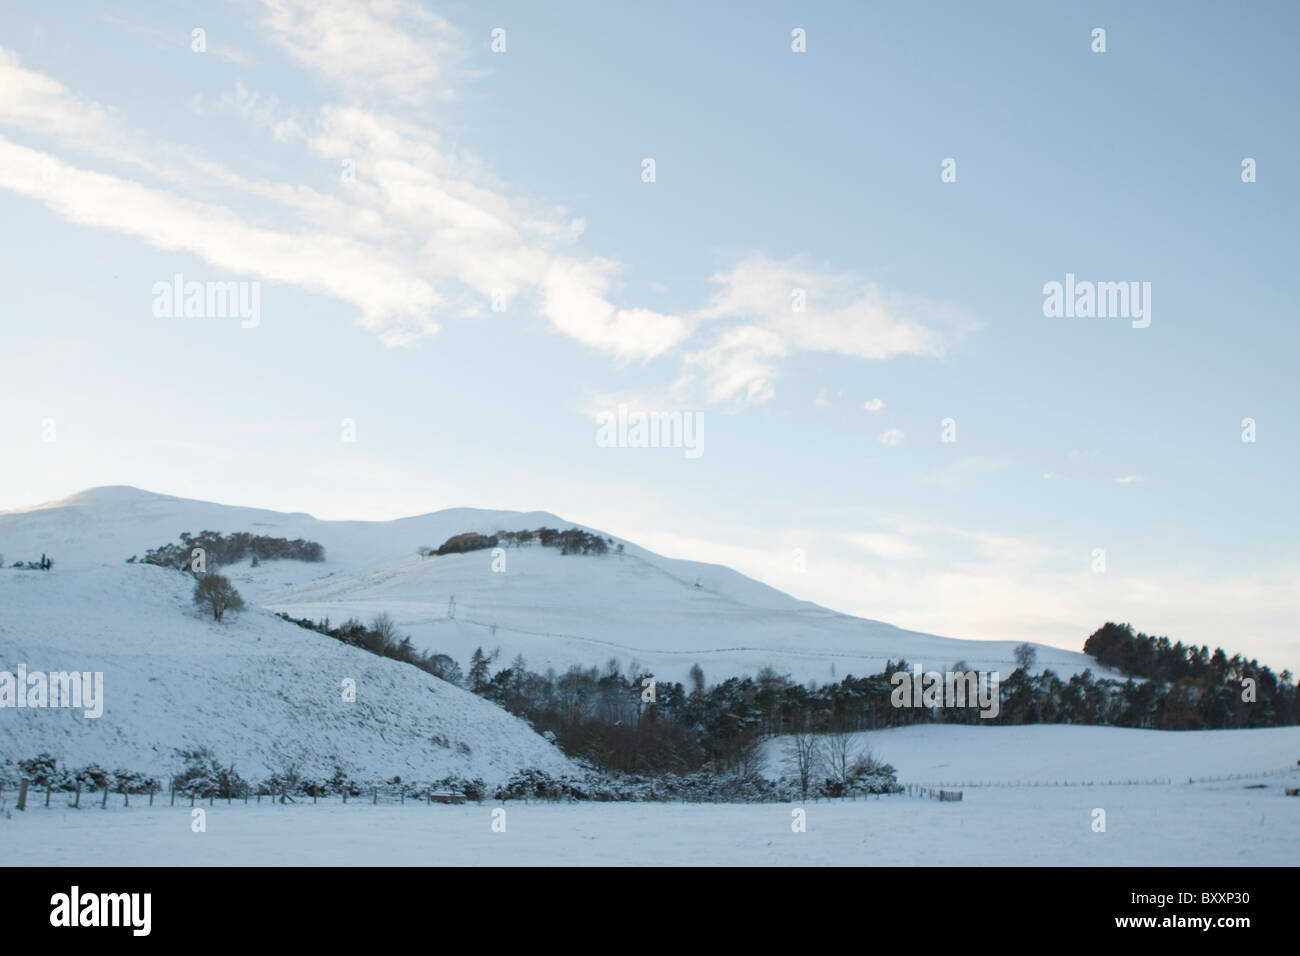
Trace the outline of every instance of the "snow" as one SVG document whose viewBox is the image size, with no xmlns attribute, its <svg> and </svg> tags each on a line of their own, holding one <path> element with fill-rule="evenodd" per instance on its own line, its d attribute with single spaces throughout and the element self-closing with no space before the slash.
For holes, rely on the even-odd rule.
<svg viewBox="0 0 1300 956">
<path fill-rule="evenodd" d="M 500 783 L 521 768 L 536 767 L 556 774 L 574 771 L 566 757 L 521 721 L 483 699 L 401 662 L 385 659 L 283 621 L 256 607 L 217 624 L 192 605 L 193 579 L 176 571 L 151 566 L 118 564 L 106 567 L 56 567 L 52 572 L 0 570 L 0 670 L 103 672 L 105 707 L 101 718 L 86 718 L 79 709 L 0 709 L 0 759 L 18 760 L 46 752 L 75 769 L 89 764 L 166 775 L 182 768 L 175 751 L 205 746 L 251 782 L 291 767 L 307 779 L 328 779 L 338 765 L 354 779 L 439 779 L 450 774 Z M 346 702 L 341 688 L 345 677 L 356 681 L 356 701 Z"/>
<path fill-rule="evenodd" d="M 987 788 L 965 791 L 963 802 L 947 803 L 899 795 L 854 801 L 747 805 L 506 803 L 506 832 L 492 832 L 494 804 L 377 806 L 361 801 L 282 806 L 269 803 L 206 807 L 206 832 L 192 833 L 190 807 L 33 808 L 0 820 L 3 863 L 10 865 L 401 865 L 608 865 L 613 866 L 822 865 L 1115 866 L 1294 865 L 1300 844 L 1300 799 L 1283 797 L 1280 782 L 1257 790 L 1226 784 L 1076 788 Z M 806 832 L 792 832 L 792 809 L 806 810 Z M 1106 812 L 1106 832 L 1093 832 L 1096 808 Z"/>
<path fill-rule="evenodd" d="M 1259 782 L 1294 771 L 1300 758 L 1300 727 L 1199 731 L 1161 731 L 1102 726 L 1061 725 L 976 726 L 944 724 L 926 724 L 850 735 L 856 748 L 868 747 L 874 756 L 895 767 L 900 782 L 933 786 L 1100 784 L 1140 781 L 1169 781 L 1173 783 L 1238 778 Z M 784 767 L 789 738 L 773 738 L 764 743 L 767 772 L 774 777 L 790 771 Z"/>
<path fill-rule="evenodd" d="M 381 658 L 280 620 L 271 611 L 334 621 L 389 612 L 418 647 L 450 653 L 464 664 L 475 647 L 501 650 L 500 667 L 520 652 L 535 670 L 638 662 L 663 679 L 681 680 L 697 661 L 711 681 L 771 666 L 804 681 L 878 672 L 891 657 L 942 670 L 960 659 L 977 670 L 1012 670 L 1012 642 L 966 642 L 907 631 L 803 603 L 722 567 L 664 558 L 625 542 L 624 555 L 566 556 L 538 547 L 508 550 L 504 573 L 494 571 L 491 551 L 420 560 L 413 552 L 461 532 L 574 526 L 551 514 L 456 509 L 390 522 L 343 522 L 193 501 L 119 487 L 96 489 L 42 506 L 0 514 L 0 550 L 9 562 L 53 556 L 52 572 L 0 569 L 0 670 L 103 671 L 106 712 L 97 721 L 67 710 L 0 710 L 0 761 L 50 752 L 64 764 L 169 774 L 180 768 L 176 750 L 206 746 L 250 780 L 290 768 L 319 780 L 339 767 L 359 781 L 481 777 L 491 786 L 530 766 L 557 776 L 579 772 L 563 754 L 506 711 L 406 664 Z M 491 830 L 493 804 L 373 806 L 367 801 L 206 806 L 207 831 L 194 834 L 187 803 L 67 808 L 67 794 L 14 813 L 12 790 L 0 797 L 0 862 L 11 865 L 440 864 L 489 865 L 911 865 L 1293 865 L 1300 845 L 1300 801 L 1282 792 L 1299 784 L 1300 728 L 1175 733 L 1103 727 L 924 725 L 858 735 L 909 784 L 961 786 L 965 799 L 951 804 L 905 795 L 807 804 L 807 833 L 791 832 L 791 805 L 508 803 L 506 833 Z M 252 607 L 218 625 L 191 606 L 192 581 L 180 573 L 123 560 L 202 529 L 319 540 L 328 552 L 320 565 L 285 561 L 225 568 Z M 1082 655 L 1040 646 L 1038 664 L 1068 676 L 1092 663 Z M 766 743 L 769 773 L 782 773 L 783 740 Z M 343 678 L 356 680 L 356 702 L 342 699 Z M 1095 809 L 1106 811 L 1107 831 L 1093 831 Z"/>
<path fill-rule="evenodd" d="M 224 569 L 247 599 L 300 618 L 366 621 L 388 611 L 419 648 L 450 654 L 464 666 L 475 648 L 500 649 L 499 667 L 521 653 L 533 670 L 601 665 L 613 658 L 623 670 L 637 663 L 662 680 L 686 681 L 692 664 L 700 663 L 710 681 L 757 672 L 767 665 L 798 680 L 821 682 L 880 672 L 890 658 L 944 671 L 961 659 L 973 669 L 1008 673 L 1014 669 L 1014 642 L 975 642 L 928 635 L 838 613 L 796 599 L 724 567 L 662 557 L 623 540 L 624 553 L 597 557 L 565 556 L 537 545 L 505 551 L 505 572 L 494 573 L 492 551 L 421 559 L 414 552 L 462 532 L 576 527 L 606 535 L 548 513 L 454 509 L 388 522 L 343 522 L 183 499 L 122 487 L 94 489 L 36 508 L 0 513 L 0 551 L 11 561 L 51 553 L 58 569 L 113 564 L 175 540 L 182 531 L 238 531 L 319 541 L 327 549 L 325 563 L 282 561 Z M 1039 645 L 1037 665 L 1067 676 L 1089 668 L 1104 674 L 1087 655 Z M 449 603 L 455 596 L 455 619 L 449 618 Z M 1085 635 L 1061 635 L 1080 642 Z"/>
</svg>

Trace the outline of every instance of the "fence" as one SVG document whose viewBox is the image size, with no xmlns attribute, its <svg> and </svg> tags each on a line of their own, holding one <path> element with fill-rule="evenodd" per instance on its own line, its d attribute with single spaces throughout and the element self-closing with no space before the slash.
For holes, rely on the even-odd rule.
<svg viewBox="0 0 1300 956">
<path fill-rule="evenodd" d="M 916 797 L 934 799 L 944 802 L 957 802 L 962 800 L 963 796 L 962 791 L 935 788 L 912 784 L 904 787 L 904 795 Z"/>
<path fill-rule="evenodd" d="M 468 799 L 462 794 L 434 788 L 413 788 L 393 785 L 375 786 L 348 791 L 309 794 L 300 792 L 289 794 L 287 787 L 276 793 L 245 786 L 238 792 L 221 795 L 211 792 L 200 794 L 196 790 L 176 787 L 170 784 L 165 788 L 153 785 L 146 790 L 113 789 L 109 786 L 85 789 L 87 800 L 85 805 L 108 809 L 111 796 L 114 806 L 130 807 L 133 795 L 138 805 L 154 806 L 156 800 L 169 806 L 180 806 L 259 805 L 293 804 L 335 800 L 343 804 L 395 805 L 416 804 L 462 804 Z M 27 811 L 31 795 L 43 800 L 44 807 L 50 808 L 55 797 L 68 799 L 67 808 L 80 809 L 83 805 L 83 786 L 79 781 L 73 789 L 57 788 L 48 783 L 42 787 L 34 787 L 28 778 L 22 778 L 18 786 L 15 810 Z M 5 782 L 0 779 L 0 810 L 6 806 Z"/>
<path fill-rule="evenodd" d="M 1157 785 L 1172 785 L 1175 779 L 1168 777 L 1149 778 L 1064 781 L 980 781 L 940 782 L 921 785 L 934 788 L 951 787 L 979 788 L 984 787 L 1007 788 L 1120 786 Z M 1293 767 L 1274 770 L 1211 776 L 1188 777 L 1186 783 L 1200 783 L 1227 782 L 1281 776 L 1294 772 Z"/>
</svg>

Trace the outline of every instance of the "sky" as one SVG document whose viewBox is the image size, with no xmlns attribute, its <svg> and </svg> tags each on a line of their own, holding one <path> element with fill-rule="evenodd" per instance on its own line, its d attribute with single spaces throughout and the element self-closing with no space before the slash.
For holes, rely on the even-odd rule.
<svg viewBox="0 0 1300 956">
<path fill-rule="evenodd" d="M 1297 467 L 1294 283 L 1300 201 L 1295 4 L 848 3 L 655 5 L 244 0 L 224 3 L 66 3 L 0 8 L 0 509 L 23 507 L 105 484 L 334 518 L 385 519 L 459 506 L 547 510 L 673 556 L 719 563 L 835 609 L 950 637 L 1029 640 L 1074 649 L 1107 620 L 1300 671 Z M 599 422 L 623 405 L 630 415 L 679 413 L 700 426 L 697 448 L 599 441 Z M 1046 315 L 1049 283 L 1137 283 L 1143 315 Z"/>
</svg>

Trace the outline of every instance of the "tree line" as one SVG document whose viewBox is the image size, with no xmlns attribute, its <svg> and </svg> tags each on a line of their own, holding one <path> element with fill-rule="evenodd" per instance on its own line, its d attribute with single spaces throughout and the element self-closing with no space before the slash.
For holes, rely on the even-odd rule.
<svg viewBox="0 0 1300 956">
<path fill-rule="evenodd" d="M 1090 669 L 1063 679 L 1048 668 L 1035 675 L 1032 648 L 1020 649 L 1016 670 L 1000 680 L 998 716 L 984 719 L 976 707 L 898 707 L 893 704 L 894 674 L 911 672 L 908 660 L 889 661 L 880 673 L 819 684 L 798 682 L 769 668 L 709 684 L 697 663 L 685 684 L 657 679 L 645 668 L 622 669 L 614 659 L 603 668 L 574 666 L 563 672 L 535 673 L 520 654 L 506 667 L 496 667 L 498 654 L 475 650 L 464 672 L 451 655 L 417 651 L 384 614 L 367 626 L 353 619 L 339 627 L 281 616 L 298 624 L 381 655 L 407 662 L 491 700 L 551 737 L 564 752 L 611 773 L 684 774 L 706 769 L 721 773 L 747 773 L 757 767 L 761 740 L 772 735 L 832 735 L 925 723 L 997 724 L 1070 723 L 1171 730 L 1280 726 L 1300 723 L 1300 696 L 1289 671 L 1276 678 L 1269 669 L 1215 652 L 1207 660 L 1227 659 L 1228 667 L 1166 681 L 1134 675 L 1123 681 L 1097 677 Z M 1115 645 L 1115 625 L 1109 624 L 1088 639 L 1089 653 Z M 1254 678 L 1253 693 L 1247 693 L 1241 681 Z M 955 662 L 953 672 L 969 670 L 963 662 Z"/>
<path fill-rule="evenodd" d="M 573 528 L 563 531 L 542 527 L 535 530 L 499 531 L 492 535 L 469 532 L 454 535 L 437 548 L 422 546 L 416 552 L 422 557 L 464 553 L 502 546 L 511 547 L 527 546 L 537 541 L 542 547 L 558 548 L 562 554 L 603 555 L 612 549 L 619 553 L 623 552 L 623 545 L 615 543 L 612 538 L 608 538 Z"/>
<path fill-rule="evenodd" d="M 310 562 L 324 562 L 326 552 L 320 543 L 299 538 L 292 540 L 240 532 L 228 535 L 206 530 L 196 536 L 184 531 L 179 536 L 180 544 L 167 544 L 146 552 L 143 562 L 165 567 L 184 570 L 191 566 L 194 549 L 203 549 L 206 564 L 227 565 L 252 555 L 254 565 L 264 560 L 296 560 Z M 126 563 L 134 563 L 137 558 L 133 555 Z"/>
</svg>

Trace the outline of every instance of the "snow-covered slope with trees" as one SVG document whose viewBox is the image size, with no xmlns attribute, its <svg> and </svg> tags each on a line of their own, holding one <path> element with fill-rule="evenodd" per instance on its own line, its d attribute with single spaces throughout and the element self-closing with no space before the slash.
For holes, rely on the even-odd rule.
<svg viewBox="0 0 1300 956">
<path fill-rule="evenodd" d="M 506 550 L 503 571 L 490 550 L 422 559 L 415 555 L 420 546 L 435 547 L 457 533 L 576 526 L 550 513 L 453 509 L 387 522 L 345 522 L 182 499 L 123 487 L 105 487 L 33 508 L 0 513 L 0 550 L 10 561 L 52 554 L 57 571 L 116 563 L 177 539 L 181 531 L 241 532 L 318 541 L 326 548 L 325 562 L 277 561 L 223 568 L 248 600 L 300 618 L 367 621 L 380 612 L 390 613 L 419 649 L 450 654 L 463 665 L 476 647 L 501 651 L 497 667 L 522 654 L 531 669 L 638 664 L 667 680 L 685 681 L 692 664 L 700 663 L 711 682 L 769 667 L 798 679 L 820 681 L 879 672 L 888 660 L 901 658 L 940 670 L 962 660 L 971 668 L 1010 673 L 1014 668 L 1014 642 L 978 642 L 931 636 L 831 611 L 797 599 L 721 566 L 663 557 L 616 538 L 623 552 L 596 556 L 565 556 L 537 545 Z M 1038 645 L 1037 666 L 1069 675 L 1097 665 L 1081 653 Z"/>
<path fill-rule="evenodd" d="M 339 768 L 352 780 L 437 781 L 449 775 L 500 783 L 520 769 L 536 767 L 557 774 L 574 771 L 566 757 L 523 722 L 493 704 L 405 663 L 386 659 L 280 620 L 269 612 L 253 607 L 218 624 L 192 604 L 193 578 L 178 571 L 119 562 L 108 567 L 60 563 L 51 571 L 0 570 L 0 670 L 103 672 L 104 711 L 99 718 L 86 718 L 79 709 L 0 709 L 0 759 L 23 760 L 48 752 L 66 767 L 100 766 L 166 776 L 181 769 L 178 751 L 207 747 L 216 760 L 254 782 L 291 769 L 307 780 L 328 781 Z M 355 680 L 355 701 L 344 701 L 343 680 Z"/>
</svg>

